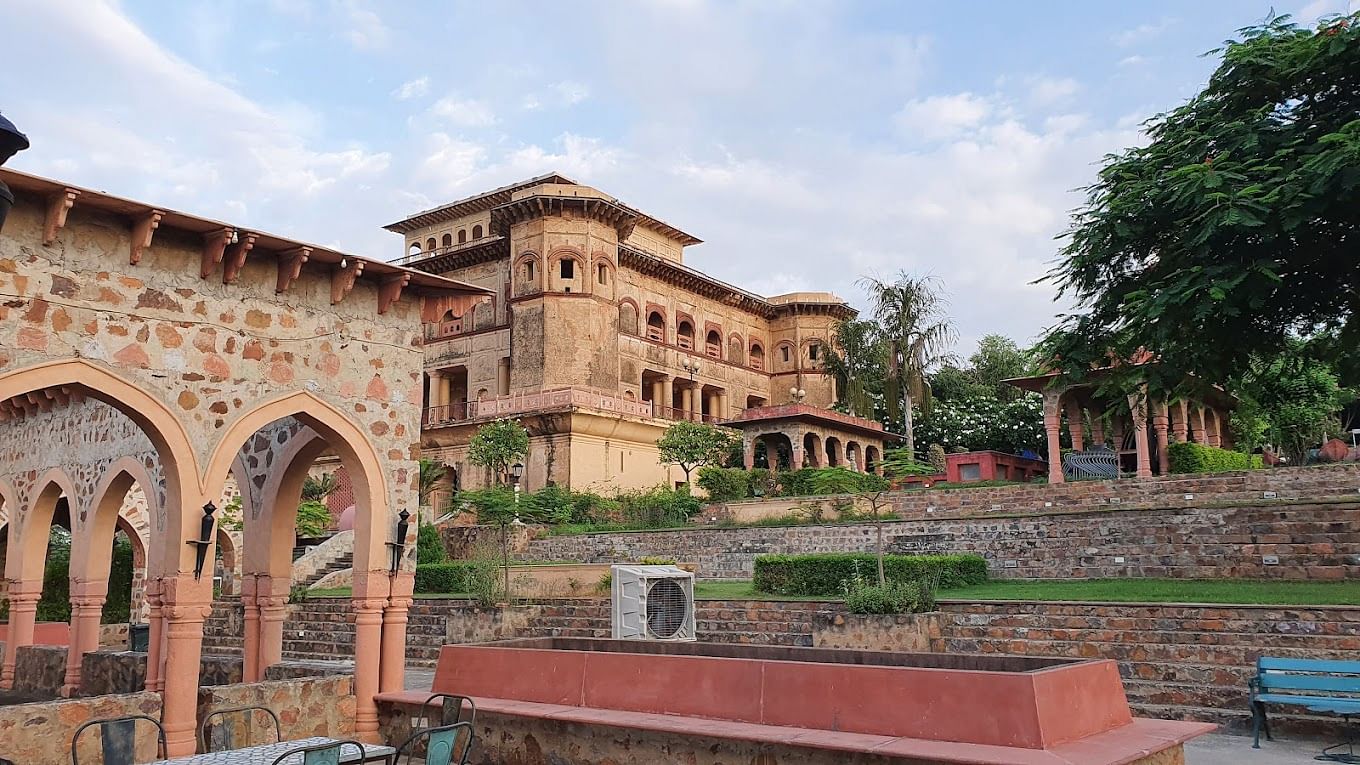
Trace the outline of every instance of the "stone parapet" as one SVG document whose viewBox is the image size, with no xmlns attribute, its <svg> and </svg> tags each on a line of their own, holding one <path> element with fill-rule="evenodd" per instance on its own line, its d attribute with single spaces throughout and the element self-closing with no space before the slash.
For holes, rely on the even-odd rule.
<svg viewBox="0 0 1360 765">
<path fill-rule="evenodd" d="M 160 694 L 143 692 L 129 695 L 107 695 L 89 698 L 0 706 L 0 758 L 24 765 L 46 763 L 66 763 L 71 761 L 71 741 L 76 728 L 88 720 L 139 714 L 159 719 L 161 710 Z M 149 762 L 157 759 L 154 728 L 148 723 L 138 723 L 136 733 L 138 762 Z M 79 754 L 82 762 L 100 762 L 100 738 L 97 730 L 91 728 L 81 737 Z"/>
</svg>

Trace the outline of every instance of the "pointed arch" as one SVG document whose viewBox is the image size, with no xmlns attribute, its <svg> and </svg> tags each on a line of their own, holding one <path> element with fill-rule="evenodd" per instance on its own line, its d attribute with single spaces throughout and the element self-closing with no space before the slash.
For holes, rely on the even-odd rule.
<svg viewBox="0 0 1360 765">
<path fill-rule="evenodd" d="M 63 497 L 67 498 L 69 511 L 73 517 L 77 511 L 74 505 L 76 500 L 75 485 L 62 468 L 50 468 L 32 484 L 27 494 L 27 506 L 21 517 L 11 517 L 6 563 L 5 577 L 11 581 L 42 581 L 52 521 L 59 500 Z"/>
<path fill-rule="evenodd" d="M 70 574 L 72 581 L 88 581 L 107 578 L 111 564 L 111 549 L 124 501 L 133 484 L 139 486 L 146 498 L 150 515 L 153 519 L 157 511 L 157 498 L 159 494 L 144 463 L 135 457 L 124 456 L 106 468 L 91 497 L 85 522 L 78 524 L 73 520 L 72 543 Z M 149 545 L 148 566 L 160 562 L 159 545 Z"/>
</svg>

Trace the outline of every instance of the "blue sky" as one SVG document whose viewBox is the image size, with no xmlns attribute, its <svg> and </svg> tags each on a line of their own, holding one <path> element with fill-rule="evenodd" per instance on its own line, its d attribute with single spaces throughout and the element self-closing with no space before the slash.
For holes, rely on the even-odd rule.
<svg viewBox="0 0 1360 765">
<path fill-rule="evenodd" d="M 0 46 L 10 64 L 0 70 L 0 109 L 30 135 L 34 147 L 9 163 L 19 169 L 376 257 L 400 256 L 402 241 L 379 226 L 436 204 L 554 169 L 602 189 L 705 240 L 687 252 L 688 264 L 765 295 L 802 289 L 831 290 L 861 305 L 860 274 L 931 273 L 945 284 L 964 356 L 984 333 L 999 332 L 1028 343 L 1062 310 L 1049 286 L 1029 283 L 1048 269 L 1067 219 L 1104 154 L 1140 141 L 1139 123 L 1195 93 L 1215 66 L 1204 54 L 1237 28 L 1264 18 L 1271 5 L 1251 2 L 707 2 L 700 0 L 457 3 L 350 0 L 257 0 L 246 2 L 67 0 L 0 0 Z M 1304 20 L 1357 7 L 1358 0 L 1294 0 L 1273 5 Z"/>
</svg>

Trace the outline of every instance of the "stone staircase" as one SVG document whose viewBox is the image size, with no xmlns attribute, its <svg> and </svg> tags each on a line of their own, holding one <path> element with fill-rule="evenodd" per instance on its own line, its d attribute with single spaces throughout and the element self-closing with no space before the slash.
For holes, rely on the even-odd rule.
<svg viewBox="0 0 1360 765">
<path fill-rule="evenodd" d="M 354 531 L 343 531 L 334 535 L 318 545 L 307 547 L 294 547 L 293 554 L 292 585 L 309 587 L 324 577 L 334 572 L 353 568 Z"/>
</svg>

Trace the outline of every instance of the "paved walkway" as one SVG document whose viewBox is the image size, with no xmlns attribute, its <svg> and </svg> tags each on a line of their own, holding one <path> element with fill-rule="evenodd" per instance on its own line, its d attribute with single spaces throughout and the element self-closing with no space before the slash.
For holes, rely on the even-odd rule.
<svg viewBox="0 0 1360 765">
<path fill-rule="evenodd" d="M 1307 740 L 1292 740 L 1262 741 L 1261 749 L 1253 749 L 1251 737 L 1220 734 L 1212 734 L 1189 742 L 1186 746 L 1186 765 L 1300 765 L 1307 762 L 1311 762 L 1325 744 Z"/>
</svg>

